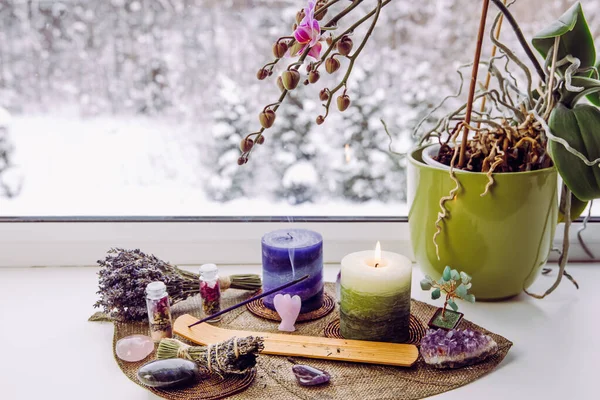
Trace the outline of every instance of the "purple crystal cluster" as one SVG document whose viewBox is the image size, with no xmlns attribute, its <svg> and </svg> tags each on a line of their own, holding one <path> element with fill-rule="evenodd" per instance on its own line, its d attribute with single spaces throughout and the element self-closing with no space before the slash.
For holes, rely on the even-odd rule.
<svg viewBox="0 0 600 400">
<path fill-rule="evenodd" d="M 452 330 L 446 331 L 442 329 L 428 331 L 421 341 L 420 352 L 426 363 L 438 368 L 458 368 L 473 364 L 482 361 L 497 351 L 498 347 L 496 342 L 489 336 L 482 333 L 468 329 L 460 330 Z"/>
</svg>

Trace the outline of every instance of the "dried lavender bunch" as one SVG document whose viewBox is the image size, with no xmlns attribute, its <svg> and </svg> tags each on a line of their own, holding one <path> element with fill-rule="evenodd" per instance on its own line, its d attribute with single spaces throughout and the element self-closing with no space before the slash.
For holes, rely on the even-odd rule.
<svg viewBox="0 0 600 400">
<path fill-rule="evenodd" d="M 145 296 L 145 288 L 151 281 L 161 281 L 166 284 L 172 305 L 199 293 L 199 278 L 197 274 L 181 269 L 152 255 L 148 255 L 139 250 L 127 250 L 119 248 L 110 249 L 105 259 L 97 262 L 102 268 L 99 273 L 99 290 L 100 300 L 94 304 L 94 308 L 103 308 L 105 313 L 114 319 L 129 321 L 143 320 L 147 319 Z M 253 274 L 241 274 L 221 277 L 219 282 L 222 291 L 230 288 L 246 290 L 260 290 L 262 283 L 259 275 Z"/>
<path fill-rule="evenodd" d="M 146 320 L 147 316 L 145 297 L 145 289 L 148 283 L 155 281 L 161 281 L 165 283 L 171 300 L 172 305 L 200 292 L 199 291 L 198 279 L 193 273 L 185 272 L 174 266 L 159 259 L 153 255 L 148 255 L 138 250 L 126 250 L 119 248 L 115 248 L 108 251 L 106 259 L 97 261 L 101 268 L 99 272 L 99 290 L 100 300 L 93 305 L 97 308 L 103 308 L 105 313 L 114 319 L 127 321 Z"/>
<path fill-rule="evenodd" d="M 157 359 L 182 358 L 196 362 L 200 366 L 208 370 L 209 373 L 221 376 L 225 374 L 244 374 L 255 366 L 258 353 L 263 350 L 263 339 L 260 337 L 249 336 L 244 338 L 238 338 L 234 337 L 225 341 L 219 343 L 206 346 L 191 346 L 176 339 L 164 339 L 160 341 L 157 351 Z"/>
</svg>

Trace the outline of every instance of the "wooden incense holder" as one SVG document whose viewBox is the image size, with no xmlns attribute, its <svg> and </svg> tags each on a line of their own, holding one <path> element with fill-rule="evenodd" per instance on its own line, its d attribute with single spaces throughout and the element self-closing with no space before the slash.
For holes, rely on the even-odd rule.
<svg viewBox="0 0 600 400">
<path fill-rule="evenodd" d="M 234 337 L 259 336 L 264 338 L 264 354 L 313 358 L 351 362 L 356 362 L 407 367 L 412 366 L 416 361 L 419 355 L 416 345 L 351 340 L 261 332 L 226 329 L 217 327 L 204 322 L 190 328 L 188 327 L 199 319 L 187 314 L 181 316 L 175 321 L 174 328 L 175 333 L 195 343 L 202 345 L 214 344 Z"/>
</svg>

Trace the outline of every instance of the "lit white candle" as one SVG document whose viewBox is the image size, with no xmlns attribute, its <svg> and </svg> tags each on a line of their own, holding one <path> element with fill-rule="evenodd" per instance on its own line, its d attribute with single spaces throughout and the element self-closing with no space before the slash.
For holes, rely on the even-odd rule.
<svg viewBox="0 0 600 400">
<path fill-rule="evenodd" d="M 365 251 L 353 253 L 344 257 L 341 263 L 341 284 L 340 327 L 342 336 L 348 339 L 353 339 L 396 342 L 405 342 L 408 338 L 409 330 L 412 267 L 409 259 L 397 253 L 381 251 L 379 241 L 375 251 Z"/>
</svg>

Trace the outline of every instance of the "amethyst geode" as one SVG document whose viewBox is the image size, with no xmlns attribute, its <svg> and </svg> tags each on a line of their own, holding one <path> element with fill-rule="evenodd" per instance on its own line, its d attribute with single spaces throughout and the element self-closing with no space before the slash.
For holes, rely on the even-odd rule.
<svg viewBox="0 0 600 400">
<path fill-rule="evenodd" d="M 421 341 L 420 352 L 426 363 L 437 368 L 458 368 L 474 364 L 484 360 L 495 353 L 498 348 L 497 343 L 489 336 L 482 333 L 468 329 L 462 330 L 451 330 L 447 331 L 442 329 L 432 330 L 430 329 Z"/>
</svg>

